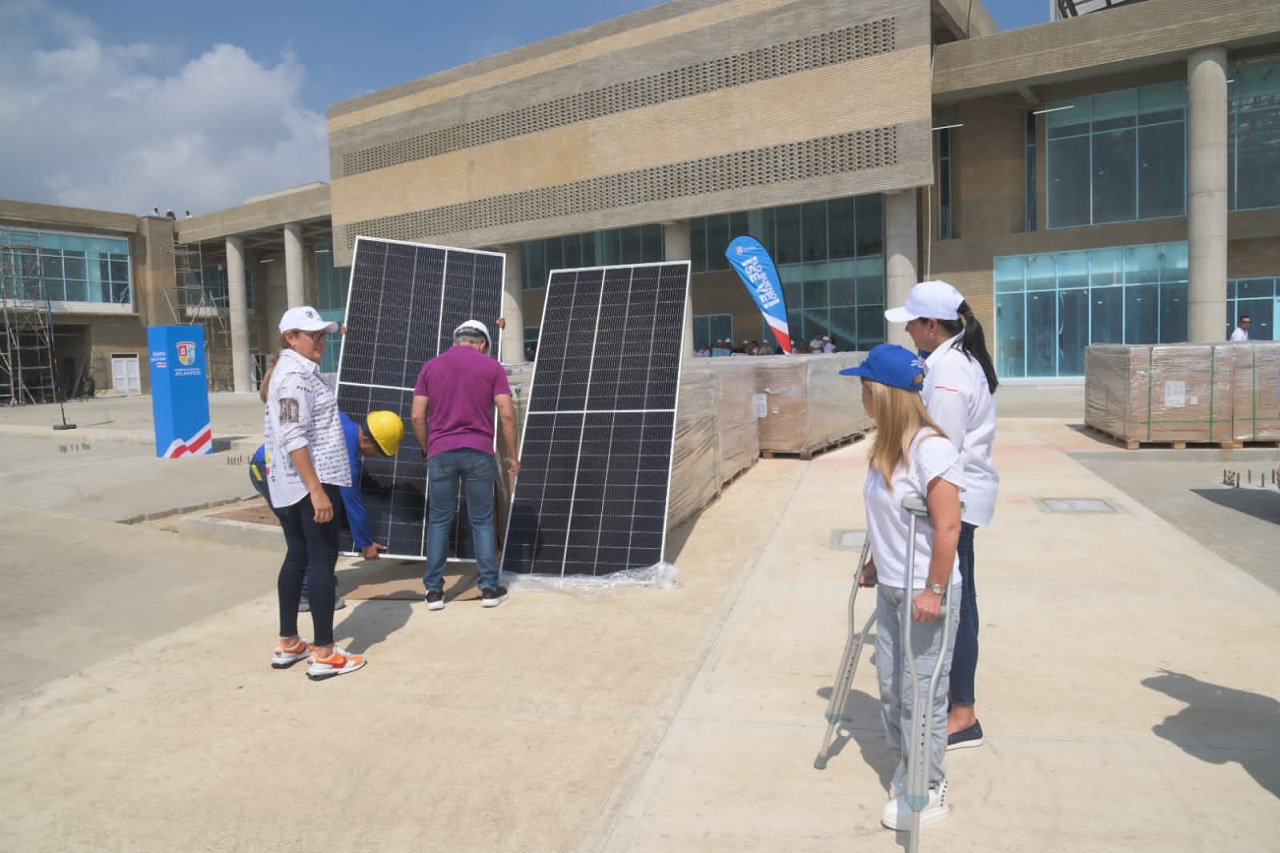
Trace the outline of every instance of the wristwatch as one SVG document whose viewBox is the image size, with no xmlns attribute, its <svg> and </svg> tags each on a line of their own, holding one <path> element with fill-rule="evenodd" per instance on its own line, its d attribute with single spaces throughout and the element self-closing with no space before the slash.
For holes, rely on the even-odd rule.
<svg viewBox="0 0 1280 853">
<path fill-rule="evenodd" d="M 945 593 L 945 589 L 944 585 L 937 583 L 927 583 L 926 588 L 931 592 L 940 596 Z"/>
</svg>

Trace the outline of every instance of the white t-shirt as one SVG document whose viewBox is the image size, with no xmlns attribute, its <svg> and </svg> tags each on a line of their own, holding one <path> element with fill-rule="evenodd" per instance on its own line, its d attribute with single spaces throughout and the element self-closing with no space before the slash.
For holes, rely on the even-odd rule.
<svg viewBox="0 0 1280 853">
<path fill-rule="evenodd" d="M 963 486 L 965 490 L 963 520 L 976 526 L 986 526 L 992 522 L 999 486 L 999 478 L 992 460 L 992 447 L 996 431 L 996 404 L 981 366 L 952 345 L 960 340 L 958 335 L 945 342 L 925 360 L 926 374 L 922 395 L 927 409 L 960 454 L 964 476 Z"/>
<path fill-rule="evenodd" d="M 873 468 L 869 470 L 864 489 L 867 518 L 867 533 L 879 583 L 898 589 L 903 588 L 906 571 L 910 515 L 901 505 L 907 499 L 927 505 L 928 484 L 939 476 L 963 490 L 960 456 L 951 443 L 926 426 L 911 442 L 908 465 L 900 462 L 892 478 L 893 488 L 891 492 L 882 475 Z M 932 520 L 918 517 L 916 525 L 913 589 L 923 591 L 929 572 L 934 534 Z M 954 560 L 949 585 L 960 583 L 958 556 Z"/>
<path fill-rule="evenodd" d="M 336 397 L 323 380 L 318 364 L 286 348 L 271 375 L 267 406 L 264 416 L 264 442 L 267 452 L 268 465 L 266 476 L 272 505 L 279 508 L 294 505 L 307 495 L 307 488 L 293 464 L 290 452 L 306 446 L 320 482 L 340 486 L 352 486 L 350 462 Z"/>
<path fill-rule="evenodd" d="M 1234 342 L 1244 341 L 1248 341 L 1248 332 L 1239 326 L 1231 333 L 1230 340 Z"/>
</svg>

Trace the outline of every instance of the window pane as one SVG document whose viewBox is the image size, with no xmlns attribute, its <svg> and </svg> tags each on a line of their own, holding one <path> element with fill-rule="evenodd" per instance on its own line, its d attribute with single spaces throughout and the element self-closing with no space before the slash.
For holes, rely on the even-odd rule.
<svg viewBox="0 0 1280 853">
<path fill-rule="evenodd" d="M 1158 342 L 1159 310 L 1158 285 L 1139 285 L 1125 287 L 1125 344 L 1145 344 Z"/>
<path fill-rule="evenodd" d="M 1138 89 L 1139 124 L 1148 124 L 1160 122 L 1185 120 L 1186 96 L 1187 87 L 1185 83 L 1177 81 L 1142 87 Z"/>
<path fill-rule="evenodd" d="M 879 194 L 857 197 L 855 201 L 857 235 L 856 254 L 862 256 L 883 254 L 884 247 L 883 224 L 883 196 Z"/>
<path fill-rule="evenodd" d="M 1093 223 L 1130 221 L 1136 218 L 1136 130 L 1113 130 L 1104 134 L 1096 134 L 1092 137 Z"/>
<path fill-rule="evenodd" d="M 1075 137 L 1070 139 L 1050 140 L 1047 150 L 1047 202 L 1049 227 L 1061 227 L 1090 224 L 1090 141 L 1088 137 Z"/>
<path fill-rule="evenodd" d="M 1091 116 L 1091 99 L 1087 97 L 1070 100 L 1051 101 L 1046 114 L 1046 130 L 1049 140 L 1088 133 Z"/>
<path fill-rule="evenodd" d="M 1027 270 L 1026 289 L 1030 291 L 1035 290 L 1051 290 L 1056 288 L 1056 261 L 1054 255 L 1039 255 L 1029 257 L 1026 262 Z"/>
<path fill-rule="evenodd" d="M 1057 294 L 1046 292 L 1029 292 L 1026 297 L 1028 342 L 1027 351 L 1027 376 L 1045 377 L 1057 375 Z"/>
<path fill-rule="evenodd" d="M 707 272 L 706 227 L 706 220 L 701 217 L 690 220 L 691 262 L 691 272 Z"/>
<path fill-rule="evenodd" d="M 621 255 L 621 264 L 635 264 L 644 262 L 641 232 L 639 227 L 622 228 L 620 233 Z M 728 218 L 724 217 L 726 234 L 728 229 Z M 726 238 L 724 246 L 726 249 L 729 242 Z M 724 247 L 721 252 L 723 258 Z"/>
<path fill-rule="evenodd" d="M 1123 288 L 1117 287 L 1093 288 L 1090 293 L 1091 305 L 1091 313 L 1092 343 L 1124 343 L 1123 320 L 1124 305 L 1123 298 Z"/>
<path fill-rule="evenodd" d="M 854 256 L 855 236 L 855 204 L 853 198 L 834 199 L 828 203 L 829 220 L 830 258 L 846 258 Z"/>
<path fill-rule="evenodd" d="M 1058 288 L 1063 289 L 1088 288 L 1089 284 L 1089 253 L 1084 251 L 1058 253 L 1057 258 Z"/>
<path fill-rule="evenodd" d="M 1188 341 L 1188 308 L 1187 297 L 1188 285 L 1184 283 L 1171 283 L 1162 285 L 1159 292 L 1160 304 L 1160 326 L 1159 343 L 1176 343 Z"/>
<path fill-rule="evenodd" d="M 874 306 L 861 306 L 855 309 L 857 329 L 857 339 L 853 343 L 854 348 L 860 351 L 866 351 L 879 344 L 885 342 L 885 321 L 883 304 Z"/>
<path fill-rule="evenodd" d="M 1123 249 L 1102 249 L 1089 252 L 1091 286 L 1096 287 L 1121 284 L 1124 280 L 1123 265 Z"/>
<path fill-rule="evenodd" d="M 807 313 L 810 308 L 825 307 L 828 305 L 827 296 L 827 285 L 825 281 L 820 281 L 814 282 L 805 282 L 803 286 L 803 306 Z"/>
<path fill-rule="evenodd" d="M 996 293 L 1011 292 L 1019 292 L 1025 289 L 1024 283 L 1026 267 L 1026 260 L 1020 256 L 1015 257 L 996 257 L 994 266 L 995 286 Z"/>
<path fill-rule="evenodd" d="M 1085 375 L 1085 350 L 1089 342 L 1089 295 L 1087 290 L 1060 291 L 1058 307 L 1059 349 L 1058 375 Z"/>
<path fill-rule="evenodd" d="M 809 261 L 824 261 L 828 258 L 827 237 L 826 202 L 812 202 L 802 205 L 802 232 L 804 247 L 804 260 Z"/>
<path fill-rule="evenodd" d="M 1139 128 L 1138 135 L 1139 167 L 1138 180 L 1139 219 L 1184 215 L 1186 211 L 1185 175 L 1186 171 L 1185 136 L 1185 123 L 1176 123 Z"/>
<path fill-rule="evenodd" d="M 802 251 L 800 227 L 800 206 L 789 206 L 776 209 L 777 246 L 774 255 L 776 262 L 781 264 L 798 262 L 802 260 Z"/>
<path fill-rule="evenodd" d="M 1002 377 L 1017 378 L 1025 376 L 1025 328 L 1024 293 L 999 293 L 996 298 L 996 323 L 998 375 Z"/>
<path fill-rule="evenodd" d="M 1159 245 L 1153 245 L 1127 247 L 1124 251 L 1124 281 L 1129 284 L 1156 283 L 1160 281 L 1162 258 Z"/>
<path fill-rule="evenodd" d="M 829 298 L 831 306 L 843 306 L 856 304 L 855 289 L 855 278 L 840 278 L 831 280 L 829 286 Z"/>
</svg>

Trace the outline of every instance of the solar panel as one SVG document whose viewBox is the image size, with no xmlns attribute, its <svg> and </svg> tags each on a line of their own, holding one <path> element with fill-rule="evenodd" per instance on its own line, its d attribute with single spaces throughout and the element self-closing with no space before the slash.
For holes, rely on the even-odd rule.
<svg viewBox="0 0 1280 853">
<path fill-rule="evenodd" d="M 371 409 L 390 409 L 405 420 L 406 432 L 396 458 L 366 457 L 363 466 L 362 491 L 372 538 L 387 546 L 387 556 L 425 558 L 426 525 L 426 463 L 410 422 L 414 386 L 423 364 L 451 346 L 453 329 L 465 319 L 481 319 L 494 337 L 495 355 L 500 338 L 497 323 L 500 315 L 505 265 L 503 254 L 361 237 L 356 238 L 337 387 L 339 409 L 360 423 Z M 453 533 L 451 555 L 460 559 L 474 556 L 464 509 Z M 351 550 L 349 537 L 343 541 L 344 550 Z"/>
<path fill-rule="evenodd" d="M 663 559 L 685 312 L 691 264 L 682 262 L 553 271 L 550 275 L 521 448 L 522 469 L 516 483 L 503 551 L 503 571 L 559 575 L 601 575 L 654 565 Z"/>
</svg>

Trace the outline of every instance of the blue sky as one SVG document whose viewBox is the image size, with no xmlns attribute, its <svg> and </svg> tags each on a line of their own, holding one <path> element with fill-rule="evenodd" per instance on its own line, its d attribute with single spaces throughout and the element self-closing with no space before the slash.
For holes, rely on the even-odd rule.
<svg viewBox="0 0 1280 853">
<path fill-rule="evenodd" d="M 228 0 L 155 4 L 93 0 L 0 0 L 0 130 L 7 169 L 0 176 L 0 197 L 142 213 L 155 204 L 164 209 L 208 211 L 238 204 L 247 196 L 329 177 L 325 115 L 329 105 L 659 4 L 649 0 L 496 0 L 456 3 L 433 0 L 368 0 L 358 3 L 317 0 Z M 1004 30 L 1046 22 L 1049 0 L 987 0 L 986 6 Z"/>
</svg>

